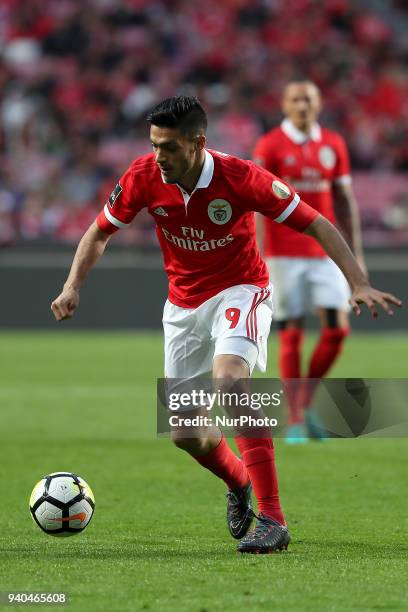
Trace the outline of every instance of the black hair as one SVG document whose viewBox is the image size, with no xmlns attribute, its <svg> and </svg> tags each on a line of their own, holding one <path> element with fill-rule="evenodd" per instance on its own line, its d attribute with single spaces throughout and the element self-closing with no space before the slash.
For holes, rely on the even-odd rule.
<svg viewBox="0 0 408 612">
<path fill-rule="evenodd" d="M 148 122 L 158 127 L 175 128 L 190 136 L 195 136 L 200 133 L 205 133 L 207 126 L 207 119 L 206 114 L 199 101 L 196 97 L 190 96 L 176 96 L 168 98 L 161 102 L 151 111 L 147 117 Z"/>
</svg>

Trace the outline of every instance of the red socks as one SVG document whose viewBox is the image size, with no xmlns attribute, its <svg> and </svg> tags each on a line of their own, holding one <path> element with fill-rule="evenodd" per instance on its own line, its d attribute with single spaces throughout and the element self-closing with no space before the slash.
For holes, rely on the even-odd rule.
<svg viewBox="0 0 408 612">
<path fill-rule="evenodd" d="M 265 437 L 250 438 L 236 437 L 236 442 L 242 457 L 241 461 L 229 447 L 224 437 L 218 446 L 205 455 L 196 457 L 197 462 L 223 480 L 231 491 L 244 486 L 250 479 L 258 505 L 258 511 L 282 524 L 286 524 L 280 503 L 273 444 L 268 432 L 265 432 Z M 310 361 L 308 379 L 319 379 L 327 372 L 342 349 L 343 341 L 349 332 L 349 328 L 324 328 Z M 297 379 L 301 377 L 300 352 L 303 336 L 303 329 L 287 329 L 279 332 L 280 342 L 279 362 L 282 379 Z M 292 422 L 302 422 L 301 410 L 310 404 L 314 391 L 314 385 L 308 384 L 297 390 L 297 385 L 292 385 L 288 392 L 288 398 Z"/>
<path fill-rule="evenodd" d="M 202 456 L 194 457 L 199 463 L 224 481 L 229 489 L 233 490 L 245 486 L 250 478 L 258 506 L 258 511 L 282 524 L 286 524 L 280 504 L 273 445 L 271 438 L 249 438 L 237 437 L 236 442 L 242 456 L 241 461 L 229 447 L 224 437 L 218 446 L 207 454 Z"/>
<path fill-rule="evenodd" d="M 344 340 L 350 332 L 349 328 L 327 328 L 322 330 L 320 337 L 311 357 L 307 375 L 307 379 L 320 379 L 326 374 L 342 350 Z M 300 352 L 304 333 L 302 329 L 291 328 L 279 331 L 280 346 L 279 351 L 279 359 L 280 375 L 282 379 L 292 379 L 301 378 L 301 363 Z M 286 394 L 288 399 L 289 413 L 289 424 L 303 423 L 303 409 L 310 405 L 316 388 L 316 381 L 306 381 L 301 385 L 291 384 L 286 386 Z"/>
<path fill-rule="evenodd" d="M 278 331 L 279 341 L 279 367 L 281 378 L 286 379 L 300 378 L 301 374 L 300 353 L 304 335 L 303 329 L 293 328 Z"/>
<path fill-rule="evenodd" d="M 320 378 L 324 376 L 330 368 L 342 349 L 344 340 L 350 332 L 349 328 L 324 328 L 312 355 L 309 366 L 309 370 L 307 376 L 310 378 Z"/>
<path fill-rule="evenodd" d="M 318 383 L 318 379 L 322 378 L 329 370 L 340 353 L 343 347 L 344 340 L 350 332 L 349 328 L 325 328 L 322 332 L 310 360 L 307 378 L 312 379 L 309 383 L 304 384 L 299 394 L 297 403 L 300 410 L 310 407 L 310 405 Z"/>
<path fill-rule="evenodd" d="M 243 462 L 230 448 L 223 436 L 218 446 L 205 455 L 194 457 L 201 465 L 213 473 L 225 482 L 228 488 L 232 490 L 245 486 L 248 482 L 249 478 L 247 470 Z"/>
<path fill-rule="evenodd" d="M 235 439 L 248 473 L 258 505 L 258 511 L 275 520 L 281 524 L 286 524 L 280 503 L 273 444 L 271 438 L 250 438 L 236 437 Z"/>
<path fill-rule="evenodd" d="M 279 365 L 280 377 L 284 380 L 292 379 L 285 386 L 285 393 L 287 400 L 289 411 L 289 424 L 303 423 L 303 416 L 297 401 L 299 385 L 291 381 L 301 378 L 301 360 L 300 356 L 304 335 L 303 329 L 297 328 L 289 328 L 278 331 L 279 339 Z"/>
</svg>

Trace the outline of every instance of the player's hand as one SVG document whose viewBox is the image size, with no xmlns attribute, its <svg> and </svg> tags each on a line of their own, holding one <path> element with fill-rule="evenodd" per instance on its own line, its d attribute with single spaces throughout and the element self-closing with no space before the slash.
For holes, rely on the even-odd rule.
<svg viewBox="0 0 408 612">
<path fill-rule="evenodd" d="M 349 302 L 354 312 L 358 315 L 360 315 L 361 311 L 359 304 L 366 304 L 374 319 L 378 317 L 377 305 L 381 306 L 387 314 L 392 315 L 394 314 L 390 304 L 394 304 L 400 307 L 402 303 L 398 298 L 391 294 L 380 291 L 373 288 L 369 285 L 365 285 L 354 289 Z"/>
<path fill-rule="evenodd" d="M 57 321 L 61 321 L 69 318 L 73 316 L 74 312 L 79 304 L 79 292 L 72 288 L 68 288 L 63 290 L 61 294 L 51 303 L 51 308 Z"/>
</svg>

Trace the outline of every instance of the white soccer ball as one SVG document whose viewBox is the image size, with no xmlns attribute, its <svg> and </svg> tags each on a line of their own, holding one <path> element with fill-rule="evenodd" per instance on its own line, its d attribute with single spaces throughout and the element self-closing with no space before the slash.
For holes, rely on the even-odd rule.
<svg viewBox="0 0 408 612">
<path fill-rule="evenodd" d="M 56 536 L 70 536 L 82 532 L 90 521 L 94 513 L 95 501 L 93 493 L 90 487 L 81 477 L 69 472 L 55 472 L 44 477 L 35 485 L 30 497 L 29 506 L 31 514 L 35 522 L 45 533 Z"/>
</svg>

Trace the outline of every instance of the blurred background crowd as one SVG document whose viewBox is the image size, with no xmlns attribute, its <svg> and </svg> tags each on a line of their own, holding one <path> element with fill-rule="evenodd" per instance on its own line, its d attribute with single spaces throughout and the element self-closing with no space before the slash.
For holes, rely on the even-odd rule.
<svg viewBox="0 0 408 612">
<path fill-rule="evenodd" d="M 280 94 L 287 80 L 305 76 L 320 85 L 324 100 L 323 124 L 340 131 L 348 141 L 368 243 L 408 243 L 408 217 L 407 180 L 403 173 L 408 169 L 408 83 L 405 69 L 408 64 L 407 5 L 404 0 L 210 0 L 204 2 L 185 0 L 0 0 L 0 246 L 19 243 L 76 242 L 106 200 L 122 172 L 133 158 L 150 151 L 145 113 L 159 100 L 177 93 L 197 94 L 208 111 L 210 122 L 208 141 L 210 147 L 248 158 L 257 136 L 280 121 Z M 155 242 L 151 221 L 142 213 L 130 231 L 122 232 L 119 239 L 126 243 L 149 244 Z"/>
</svg>

